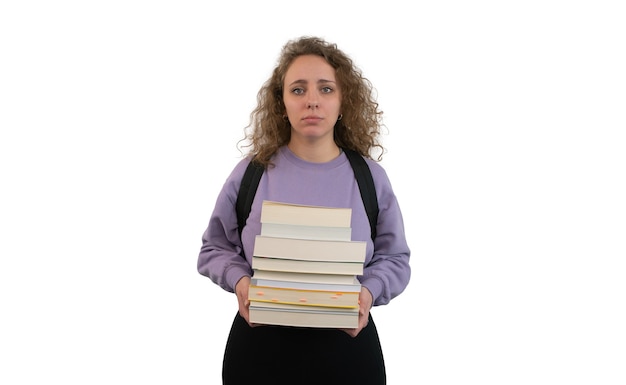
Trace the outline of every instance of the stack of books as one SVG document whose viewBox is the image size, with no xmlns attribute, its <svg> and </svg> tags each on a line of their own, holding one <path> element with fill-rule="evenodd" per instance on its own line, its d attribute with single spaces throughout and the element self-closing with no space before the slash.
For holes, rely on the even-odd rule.
<svg viewBox="0 0 626 385">
<path fill-rule="evenodd" d="M 356 275 L 362 275 L 366 249 L 366 242 L 351 241 L 351 209 L 288 204 L 264 200 L 261 215 L 261 234 L 256 237 L 252 262 L 254 272 L 249 290 L 250 312 L 250 322 L 255 323 L 289 326 L 335 328 L 354 328 L 358 327 L 359 295 L 361 287 Z"/>
</svg>

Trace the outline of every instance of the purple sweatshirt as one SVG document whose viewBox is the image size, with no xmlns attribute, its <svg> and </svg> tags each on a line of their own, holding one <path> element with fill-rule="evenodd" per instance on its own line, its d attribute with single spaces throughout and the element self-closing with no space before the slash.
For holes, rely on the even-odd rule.
<svg viewBox="0 0 626 385">
<path fill-rule="evenodd" d="M 352 240 L 368 242 L 363 276 L 359 276 L 360 283 L 372 293 L 375 305 L 383 305 L 402 292 L 408 284 L 411 274 L 409 263 L 410 251 L 406 241 L 402 214 L 386 173 L 380 164 L 367 158 L 373 177 L 378 199 L 379 211 L 376 241 L 372 243 L 369 223 L 352 167 L 344 153 L 328 163 L 312 163 L 300 159 L 285 146 L 281 148 L 273 158 L 274 167 L 266 169 L 260 181 L 250 214 L 240 240 L 235 208 L 238 190 L 246 168 L 250 160 L 246 158 L 239 162 L 227 179 L 219 195 L 207 229 L 202 238 L 202 245 L 198 260 L 198 271 L 227 291 L 234 292 L 235 285 L 243 276 L 252 276 L 251 261 L 255 236 L 261 233 L 260 216 L 262 200 L 268 200 L 299 204 L 339 207 L 348 207 L 352 209 Z M 246 258 L 241 257 L 242 242 Z"/>
</svg>

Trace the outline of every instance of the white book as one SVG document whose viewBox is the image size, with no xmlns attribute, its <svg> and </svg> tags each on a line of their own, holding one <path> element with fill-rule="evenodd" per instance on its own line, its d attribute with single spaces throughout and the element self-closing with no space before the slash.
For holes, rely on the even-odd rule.
<svg viewBox="0 0 626 385">
<path fill-rule="evenodd" d="M 289 272 L 304 273 L 334 274 L 353 275 L 363 275 L 363 263 L 355 262 L 336 262 L 314 261 L 293 260 L 285 259 L 252 256 L 252 268 L 258 270 L 265 270 Z"/>
<path fill-rule="evenodd" d="M 361 284 L 355 278 L 353 283 L 347 284 L 314 283 L 308 282 L 289 281 L 265 279 L 252 277 L 251 280 L 251 285 L 253 286 L 286 289 L 313 291 L 342 292 L 360 292 L 361 288 Z"/>
<path fill-rule="evenodd" d="M 263 201 L 261 215 L 260 223 L 278 223 L 296 225 L 325 226 L 336 227 L 351 227 L 351 208 L 341 208 L 317 206 L 290 204 L 272 201 Z"/>
<path fill-rule="evenodd" d="M 350 241 L 352 230 L 350 227 L 309 226 L 305 225 L 300 225 L 277 223 L 262 223 L 261 228 L 261 236 L 288 238 L 316 240 Z"/>
<path fill-rule="evenodd" d="M 249 306 L 249 316 L 250 322 L 260 324 L 305 327 L 338 328 L 354 328 L 358 327 L 358 309 L 351 309 L 331 310 L 331 308 L 316 308 L 294 305 L 287 305 L 264 303 L 259 302 Z"/>
<path fill-rule="evenodd" d="M 254 270 L 253 277 L 264 280 L 275 280 L 308 283 L 337 284 L 347 285 L 359 283 L 358 279 L 353 275 L 327 274 L 308 273 L 288 272 L 261 270 Z"/>
<path fill-rule="evenodd" d="M 365 259 L 366 249 L 366 242 L 362 241 L 332 241 L 314 240 L 268 237 L 257 235 L 255 241 L 253 255 L 263 257 L 313 261 L 346 262 L 358 262 L 363 263 Z"/>
</svg>

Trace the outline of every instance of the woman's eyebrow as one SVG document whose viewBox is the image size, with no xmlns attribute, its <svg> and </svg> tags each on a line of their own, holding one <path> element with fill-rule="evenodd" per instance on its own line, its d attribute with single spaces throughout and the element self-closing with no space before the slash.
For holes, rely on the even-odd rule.
<svg viewBox="0 0 626 385">
<path fill-rule="evenodd" d="M 305 80 L 303 79 L 298 79 L 289 84 L 288 86 L 292 86 L 296 84 L 304 84 L 309 83 Z M 320 83 L 336 83 L 334 80 L 320 79 L 316 82 L 319 84 Z"/>
</svg>

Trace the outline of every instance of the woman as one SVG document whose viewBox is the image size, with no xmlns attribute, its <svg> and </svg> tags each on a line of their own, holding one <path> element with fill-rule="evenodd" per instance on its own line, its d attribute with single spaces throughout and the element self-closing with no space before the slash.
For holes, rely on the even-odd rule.
<svg viewBox="0 0 626 385">
<path fill-rule="evenodd" d="M 258 104 L 251 116 L 251 131 L 246 134 L 250 148 L 249 155 L 236 166 L 222 188 L 203 239 L 198 261 L 198 271 L 226 290 L 236 293 L 239 305 L 228 339 L 223 362 L 223 383 L 227 385 L 256 383 L 281 384 L 386 384 L 383 354 L 375 325 L 370 314 L 370 307 L 386 304 L 406 288 L 410 277 L 409 257 L 410 253 L 405 237 L 402 214 L 386 173 L 371 155 L 374 150 L 383 150 L 378 140 L 382 113 L 372 95 L 372 86 L 347 55 L 334 45 L 316 37 L 304 37 L 285 44 L 273 74 L 258 93 Z M 347 330 L 251 325 L 248 316 L 248 288 L 252 274 L 251 259 L 255 236 L 260 233 L 260 212 L 263 199 L 299 204 L 352 208 L 352 240 L 367 241 L 367 253 L 363 275 L 358 277 L 362 285 L 358 328 Z M 379 208 L 376 240 L 371 239 L 370 227 L 353 171 L 342 149 L 351 149 L 365 157 L 373 176 Z M 248 219 L 240 237 L 238 230 L 235 203 L 243 174 L 252 157 L 265 167 Z"/>
</svg>

